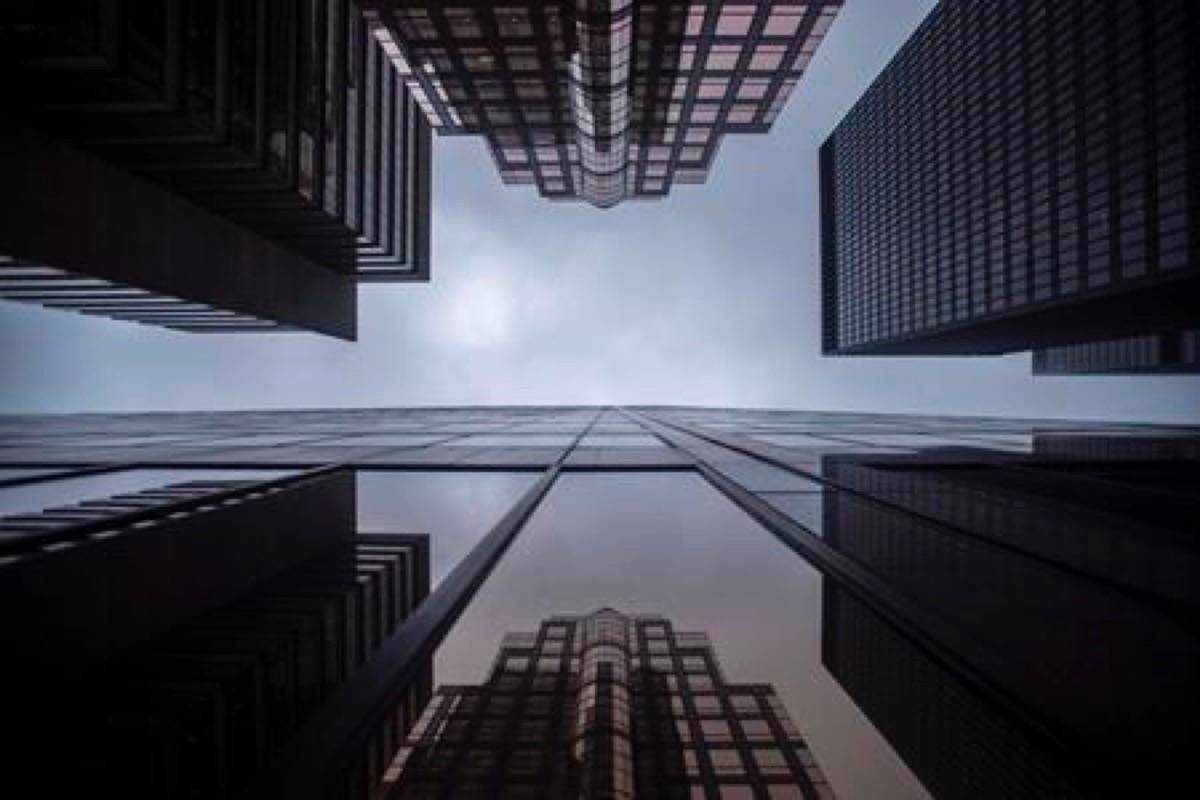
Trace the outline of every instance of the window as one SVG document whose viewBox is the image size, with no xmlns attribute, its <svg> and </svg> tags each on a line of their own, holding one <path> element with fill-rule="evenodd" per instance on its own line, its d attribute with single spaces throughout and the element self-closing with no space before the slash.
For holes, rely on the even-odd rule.
<svg viewBox="0 0 1200 800">
<path fill-rule="evenodd" d="M 765 775 L 785 775 L 791 773 L 784 753 L 777 749 L 757 749 L 752 752 L 755 763 L 759 771 Z"/>
<path fill-rule="evenodd" d="M 715 749 L 708 752 L 715 773 L 720 776 L 745 774 L 745 767 L 738 751 L 727 749 Z"/>
<path fill-rule="evenodd" d="M 718 19 L 716 33 L 721 36 L 744 36 L 749 32 L 754 16 L 754 6 L 742 5 L 726 5 L 722 10 Z"/>
<path fill-rule="evenodd" d="M 704 738 L 710 741 L 728 741 L 732 739 L 732 733 L 728 722 L 724 720 L 706 720 L 701 721 L 701 727 Z"/>
</svg>

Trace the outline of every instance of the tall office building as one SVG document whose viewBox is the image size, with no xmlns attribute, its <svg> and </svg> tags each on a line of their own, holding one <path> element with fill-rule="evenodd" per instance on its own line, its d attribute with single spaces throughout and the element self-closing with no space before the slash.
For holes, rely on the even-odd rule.
<svg viewBox="0 0 1200 800">
<path fill-rule="evenodd" d="M 364 281 L 422 281 L 429 277 L 430 135 L 428 125 L 352 0 L 253 1 L 248 2 L 93 0 L 65 5 L 20 1 L 0 12 L 0 85 L 6 97 L 0 163 L 9 188 L 0 210 L 0 297 L 191 331 L 306 329 L 352 339 L 355 333 L 355 286 Z"/>
<path fill-rule="evenodd" d="M 543 197 L 581 201 L 608 208 L 628 198 L 663 198 L 675 183 L 703 183 L 726 133 L 766 133 L 809 63 L 838 10 L 842 0 L 773 0 L 755 3 L 726 0 L 651 2 L 644 0 L 560 0 L 498 4 L 468 0 L 450 3 L 425 0 L 364 0 L 379 36 L 433 127 L 441 134 L 483 135 L 505 184 L 535 184 Z"/>
<path fill-rule="evenodd" d="M 237 787 L 211 794 L 289 800 L 410 790 L 391 756 L 407 739 L 413 775 L 452 777 L 454 797 L 506 775 L 521 786 L 537 752 L 535 797 L 603 781 L 666 797 L 683 782 L 705 798 L 792 796 L 822 790 L 805 752 L 813 753 L 833 792 L 977 797 L 1168 796 L 1200 754 L 1193 731 L 1200 709 L 1200 554 L 1195 535 L 1200 432 L 1195 428 L 1090 422 L 722 409 L 546 407 L 0 417 L 0 618 L 8 656 L 0 662 L 7 712 L 35 701 L 22 742 L 44 742 L 106 719 L 169 777 Z M 666 610 L 678 625 L 709 632 L 730 675 L 762 682 L 751 687 L 726 682 L 706 640 L 650 618 L 617 613 L 545 619 L 553 609 Z M 63 688 L 92 676 L 103 712 L 76 721 Z M 413 563 L 428 557 L 428 596 L 386 589 Z M 592 623 L 597 635 L 624 631 L 629 650 L 603 643 L 589 662 Z M 799 748 L 772 696 L 794 712 L 808 748 Z M 505 640 L 489 679 L 480 674 L 507 630 L 538 630 Z M 430 666 L 445 688 L 429 710 Z M 313 701 L 319 675 L 337 675 L 336 685 Z M 83 770 L 93 792 L 107 785 L 103 770 Z M 388 620 L 388 604 L 403 595 L 410 607 Z M 66 780 L 70 772 L 46 767 L 37 779 Z M 43 750 L 61 767 L 61 749 Z"/>
<path fill-rule="evenodd" d="M 823 351 L 831 355 L 987 354 L 1154 336 L 1196 327 L 1200 305 L 1200 258 L 1196 168 L 1200 145 L 1195 86 L 1200 78 L 1191 45 L 1200 31 L 1196 4 L 1180 0 L 1148 3 L 948 0 L 939 4 L 833 132 L 821 149 Z"/>
<path fill-rule="evenodd" d="M 696 796 L 794 798 L 833 798 L 833 793 L 800 734 L 770 685 L 727 683 L 707 634 L 676 632 L 668 619 L 650 615 L 628 616 L 608 608 L 582 616 L 557 616 L 543 622 L 537 634 L 510 633 L 505 637 L 486 682 L 478 686 L 441 686 L 393 765 L 387 797 L 489 797 L 529 795 L 618 798 Z"/>
</svg>

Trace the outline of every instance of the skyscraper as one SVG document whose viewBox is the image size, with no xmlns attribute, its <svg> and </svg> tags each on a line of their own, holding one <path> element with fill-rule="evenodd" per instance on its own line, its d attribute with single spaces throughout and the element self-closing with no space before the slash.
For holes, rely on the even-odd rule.
<svg viewBox="0 0 1200 800">
<path fill-rule="evenodd" d="M 939 3 L 821 148 L 823 351 L 831 355 L 986 354 L 1153 336 L 1195 327 L 1200 306 L 1200 263 L 1196 190 L 1198 72 L 1190 49 L 1199 25 L 1196 4 L 1179 0 L 1145 3 L 1011 0 L 983 3 L 949 0 Z"/>
<path fill-rule="evenodd" d="M 0 19 L 0 85 L 6 95 L 0 161 L 9 189 L 0 207 L 0 296 L 189 331 L 303 329 L 355 338 L 355 285 L 367 281 L 421 281 L 429 278 L 430 142 L 428 125 L 351 0 L 218 2 L 100 0 L 57 6 L 21 1 L 7 6 Z"/>
<path fill-rule="evenodd" d="M 486 682 L 479 686 L 441 686 L 394 763 L 387 798 L 431 797 L 445 791 L 460 797 L 492 797 L 525 794 L 561 797 L 676 797 L 718 793 L 720 797 L 830 798 L 834 795 L 795 725 L 770 685 L 727 683 L 707 634 L 676 632 L 668 619 L 650 615 L 629 616 L 608 608 L 587 615 L 550 617 L 535 634 L 510 633 L 505 637 Z"/>
<path fill-rule="evenodd" d="M 505 184 L 534 184 L 546 198 L 582 200 L 606 208 L 629 198 L 663 198 L 675 183 L 702 183 L 706 178 L 725 133 L 763 133 L 769 130 L 836 15 L 841 0 L 746 2 L 727 0 L 648 2 L 644 0 L 559 0 L 498 4 L 473 0 L 449 3 L 424 0 L 365 0 L 364 6 L 378 25 L 376 32 L 435 130 L 443 134 L 483 135 Z"/>
</svg>

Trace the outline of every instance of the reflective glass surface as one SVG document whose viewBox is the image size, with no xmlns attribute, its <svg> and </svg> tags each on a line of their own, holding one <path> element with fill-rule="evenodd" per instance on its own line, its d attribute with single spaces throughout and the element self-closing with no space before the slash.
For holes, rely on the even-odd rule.
<svg viewBox="0 0 1200 800">
<path fill-rule="evenodd" d="M 625 613 L 662 614 L 680 630 L 707 632 L 729 678 L 738 682 L 761 682 L 773 685 L 834 786 L 847 797 L 925 797 L 924 790 L 821 665 L 821 576 L 695 474 L 634 473 L 567 475 L 556 484 L 441 647 L 434 662 L 436 684 L 482 682 L 506 632 L 536 630 L 542 619 L 557 614 L 584 614 L 609 606 Z"/>
<path fill-rule="evenodd" d="M 414 533 L 430 535 L 431 585 L 436 586 L 509 509 L 538 477 L 537 473 L 463 471 L 445 472 L 421 471 L 373 471 L 359 470 L 357 476 L 357 513 L 360 536 L 368 537 L 373 533 Z"/>
</svg>

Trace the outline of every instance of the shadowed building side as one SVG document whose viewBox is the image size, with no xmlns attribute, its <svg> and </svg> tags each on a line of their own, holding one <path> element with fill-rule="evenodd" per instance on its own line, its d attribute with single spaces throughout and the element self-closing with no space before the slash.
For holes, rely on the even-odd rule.
<svg viewBox="0 0 1200 800">
<path fill-rule="evenodd" d="M 947 0 L 935 8 L 821 147 L 822 227 L 822 347 L 826 355 L 885 355 L 992 354 L 1152 335 L 1196 327 L 1200 305 L 1200 262 L 1196 159 L 1200 149 L 1196 61 L 1189 45 L 1197 37 L 1200 10 L 1185 0 L 1143 3 L 1015 0 L 981 3 Z"/>
</svg>

